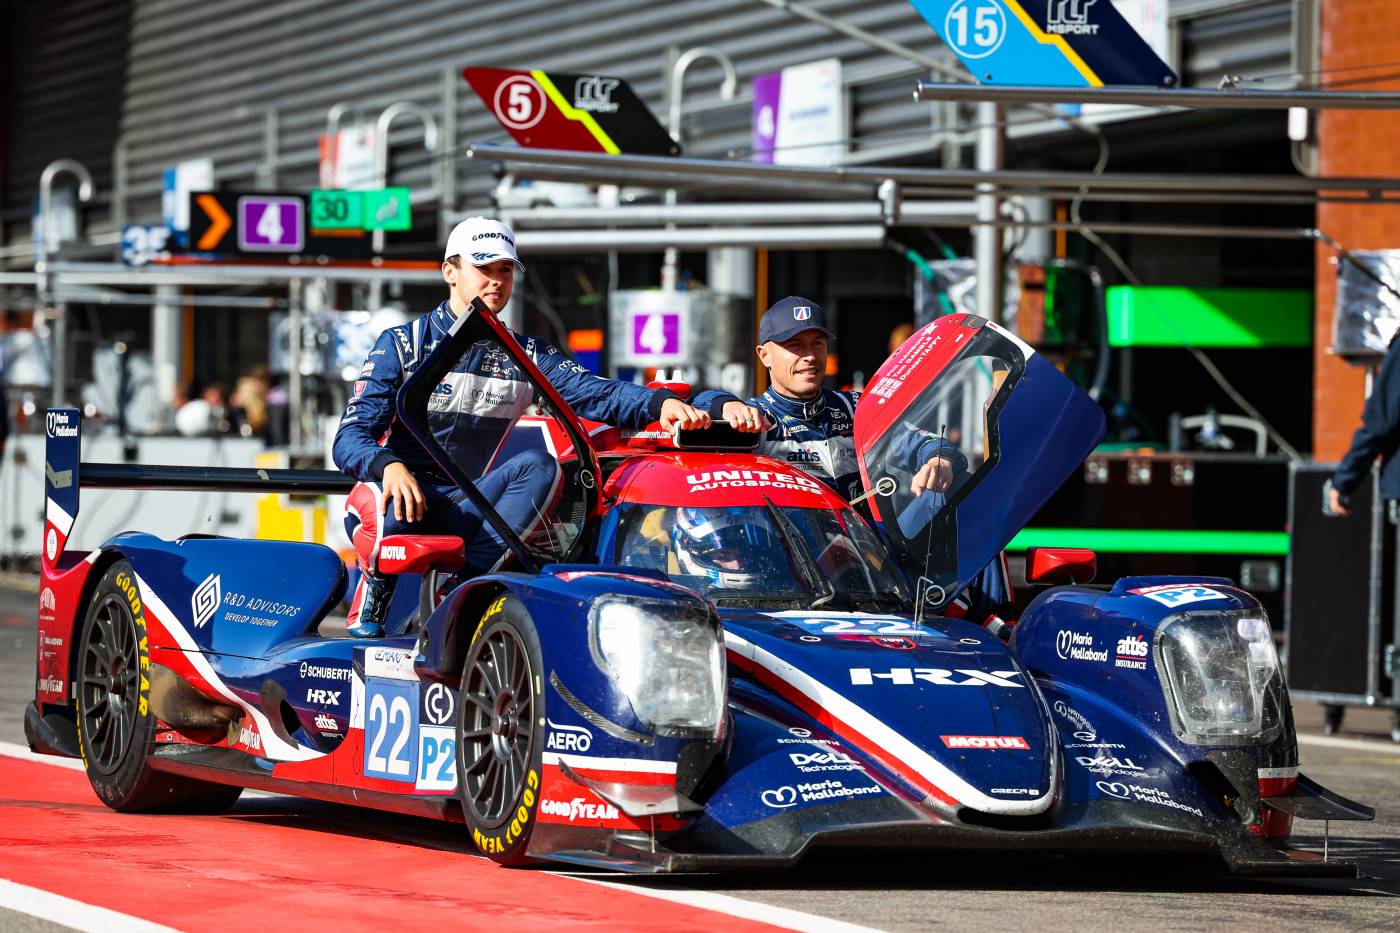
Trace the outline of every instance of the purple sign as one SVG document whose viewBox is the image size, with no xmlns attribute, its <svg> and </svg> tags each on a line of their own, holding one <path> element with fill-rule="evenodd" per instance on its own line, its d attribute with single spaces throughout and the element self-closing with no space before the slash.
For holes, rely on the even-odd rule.
<svg viewBox="0 0 1400 933">
<path fill-rule="evenodd" d="M 300 198 L 264 196 L 245 196 L 238 199 L 237 231 L 239 249 L 245 251 L 295 253 L 304 249 L 304 205 Z"/>
<path fill-rule="evenodd" d="M 780 72 L 754 76 L 752 83 L 754 98 L 752 116 L 752 161 L 770 163 L 774 161 L 774 149 L 776 144 L 782 77 Z"/>
<path fill-rule="evenodd" d="M 674 357 L 680 353 L 681 314 L 677 312 L 654 312 L 638 311 L 633 318 L 631 330 L 632 354 L 636 357 Z"/>
</svg>

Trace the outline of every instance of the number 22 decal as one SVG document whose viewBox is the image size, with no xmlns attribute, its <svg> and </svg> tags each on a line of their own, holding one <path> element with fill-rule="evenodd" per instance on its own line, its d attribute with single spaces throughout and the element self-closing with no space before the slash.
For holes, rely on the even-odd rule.
<svg viewBox="0 0 1400 933">
<path fill-rule="evenodd" d="M 414 710 L 416 706 L 416 685 L 411 683 L 397 684 L 371 679 L 367 684 L 364 773 L 368 776 L 406 782 L 414 781 L 417 768 L 417 746 Z"/>
</svg>

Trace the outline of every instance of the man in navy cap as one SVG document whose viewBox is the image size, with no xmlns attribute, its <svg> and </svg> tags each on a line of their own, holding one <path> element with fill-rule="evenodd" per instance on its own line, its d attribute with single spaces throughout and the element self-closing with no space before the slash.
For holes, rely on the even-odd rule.
<svg viewBox="0 0 1400 933">
<path fill-rule="evenodd" d="M 826 484 L 849 501 L 863 492 L 857 461 L 854 437 L 854 412 L 861 393 L 824 388 L 830 341 L 834 339 L 823 308 L 810 299 L 790 295 L 771 306 L 760 321 L 757 356 L 769 372 L 769 388 L 749 404 L 763 413 L 772 424 L 756 452 L 792 463 Z M 910 435 L 907 446 L 910 455 L 911 491 L 916 498 L 927 491 L 945 492 L 967 467 L 967 460 L 954 445 L 939 437 Z M 966 614 L 975 621 L 996 617 L 1011 597 L 1002 557 L 997 557 L 955 601 L 949 614 Z M 699 394 L 692 403 L 702 410 L 728 413 L 727 393 L 712 391 Z"/>
</svg>

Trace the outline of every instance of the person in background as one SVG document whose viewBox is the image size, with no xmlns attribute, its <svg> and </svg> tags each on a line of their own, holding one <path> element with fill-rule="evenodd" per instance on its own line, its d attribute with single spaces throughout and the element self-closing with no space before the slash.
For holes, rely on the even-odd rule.
<svg viewBox="0 0 1400 933">
<path fill-rule="evenodd" d="M 1354 433 L 1351 444 L 1334 474 L 1328 492 L 1328 504 L 1331 512 L 1339 516 L 1350 515 L 1350 496 L 1364 483 L 1376 458 L 1380 458 L 1380 496 L 1392 503 L 1400 499 L 1400 457 L 1395 456 L 1400 446 L 1400 348 L 1400 331 L 1396 332 L 1389 345 L 1362 411 L 1362 423 Z"/>
</svg>

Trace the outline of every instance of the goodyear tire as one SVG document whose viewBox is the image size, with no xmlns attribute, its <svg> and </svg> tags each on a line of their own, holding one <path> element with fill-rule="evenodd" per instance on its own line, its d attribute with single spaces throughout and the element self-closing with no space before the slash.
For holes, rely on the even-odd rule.
<svg viewBox="0 0 1400 933">
<path fill-rule="evenodd" d="M 150 658 L 144 609 L 132 568 L 125 560 L 111 566 L 96 586 L 83 622 L 75 671 L 79 744 L 88 777 L 97 796 L 110 808 L 120 811 L 178 810 L 188 812 L 218 812 L 234 804 L 243 789 L 153 771 L 148 762 L 157 723 L 150 707 Z"/>
<path fill-rule="evenodd" d="M 542 654 L 538 634 L 524 606 L 512 596 L 504 595 L 493 601 L 480 620 L 467 650 L 460 687 L 456 733 L 458 787 L 467 826 L 479 851 L 504 866 L 529 864 L 525 852 L 538 813 L 543 740 Z"/>
</svg>

